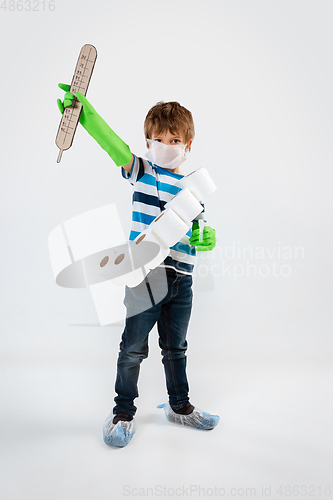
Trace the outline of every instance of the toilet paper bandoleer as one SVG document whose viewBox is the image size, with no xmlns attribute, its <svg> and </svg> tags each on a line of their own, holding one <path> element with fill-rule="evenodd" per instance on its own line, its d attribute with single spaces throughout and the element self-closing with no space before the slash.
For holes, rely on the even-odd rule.
<svg viewBox="0 0 333 500">
<path fill-rule="evenodd" d="M 152 241 L 158 240 L 171 248 L 164 261 L 147 275 L 144 281 L 132 288 L 126 287 L 124 302 L 127 310 L 125 327 L 120 345 L 115 388 L 116 395 L 113 413 L 106 420 L 103 433 L 105 443 L 112 446 L 126 446 L 134 434 L 134 418 L 136 411 L 134 400 L 138 395 L 137 387 L 140 362 L 148 356 L 148 335 L 157 321 L 158 331 L 169 401 L 166 413 L 168 420 L 175 422 L 174 415 L 182 415 L 181 423 L 204 429 L 212 429 L 218 422 L 219 417 L 198 411 L 189 401 L 189 390 L 186 372 L 186 337 L 192 306 L 192 276 L 195 260 L 196 250 L 203 251 L 212 250 L 216 244 L 215 230 L 206 225 L 201 235 L 199 228 L 199 219 L 205 222 L 203 201 L 206 195 L 217 189 L 205 168 L 200 169 L 187 176 L 181 174 L 180 167 L 191 148 L 195 133 L 192 113 L 177 102 L 159 102 L 150 109 L 144 121 L 144 131 L 148 152 L 145 158 L 138 157 L 130 151 L 129 147 L 106 123 L 82 94 L 77 91 L 76 96 L 83 105 L 80 120 L 81 124 L 121 169 L 122 176 L 133 185 L 131 241 L 138 242 L 143 238 Z M 162 279 L 167 279 L 168 291 L 163 299 L 146 310 L 142 310 L 141 299 L 152 286 L 159 287 L 159 274 Z M 63 102 L 58 98 L 58 105 L 61 112 L 72 102 L 73 95 L 69 93 L 70 85 L 58 84 L 66 93 Z M 188 232 L 177 241 L 179 235 L 184 234 L 184 227 Z"/>
</svg>

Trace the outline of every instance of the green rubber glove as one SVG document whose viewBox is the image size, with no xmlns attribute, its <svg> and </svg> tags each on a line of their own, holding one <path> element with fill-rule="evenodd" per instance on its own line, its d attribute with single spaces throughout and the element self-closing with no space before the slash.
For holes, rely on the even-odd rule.
<svg viewBox="0 0 333 500">
<path fill-rule="evenodd" d="M 82 104 L 82 109 L 79 120 L 81 124 L 87 131 L 109 155 L 118 166 L 122 166 L 128 164 L 132 158 L 132 154 L 128 145 L 123 142 L 121 138 L 116 134 L 95 110 L 83 94 L 79 92 L 76 92 L 76 97 Z M 74 97 L 72 93 L 69 93 L 70 85 L 61 83 L 57 85 L 66 92 L 63 103 L 59 98 L 57 102 L 60 112 L 63 113 L 65 108 L 66 107 L 71 105 Z"/>
<path fill-rule="evenodd" d="M 192 235 L 189 241 L 191 245 L 195 246 L 197 251 L 208 251 L 212 250 L 216 245 L 216 239 L 215 230 L 209 226 L 204 226 L 202 237 L 202 241 L 199 241 L 200 234 L 199 223 L 195 221 L 192 226 Z"/>
</svg>

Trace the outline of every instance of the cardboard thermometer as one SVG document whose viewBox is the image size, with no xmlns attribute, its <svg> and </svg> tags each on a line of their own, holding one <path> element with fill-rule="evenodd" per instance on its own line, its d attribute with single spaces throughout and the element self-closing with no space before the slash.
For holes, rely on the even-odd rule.
<svg viewBox="0 0 333 500">
<path fill-rule="evenodd" d="M 68 149 L 71 147 L 76 129 L 79 121 L 82 105 L 76 97 L 76 92 L 79 91 L 85 96 L 88 88 L 97 56 L 96 48 L 93 45 L 87 44 L 82 47 L 80 52 L 69 91 L 74 95 L 73 104 L 70 106 L 66 107 L 62 116 L 56 138 L 56 144 L 60 150 L 57 160 L 58 164 L 61 159 L 63 151 Z"/>
</svg>

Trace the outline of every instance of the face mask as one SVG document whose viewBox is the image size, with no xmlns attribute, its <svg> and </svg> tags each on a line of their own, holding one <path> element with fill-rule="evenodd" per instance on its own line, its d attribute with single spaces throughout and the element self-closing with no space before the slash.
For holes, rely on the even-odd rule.
<svg viewBox="0 0 333 500">
<path fill-rule="evenodd" d="M 170 169 L 174 169 L 181 165 L 186 159 L 186 155 L 185 151 L 186 145 L 166 145 L 160 142 L 149 139 L 146 139 L 149 145 L 149 149 L 145 156 L 155 164 L 164 168 Z"/>
</svg>

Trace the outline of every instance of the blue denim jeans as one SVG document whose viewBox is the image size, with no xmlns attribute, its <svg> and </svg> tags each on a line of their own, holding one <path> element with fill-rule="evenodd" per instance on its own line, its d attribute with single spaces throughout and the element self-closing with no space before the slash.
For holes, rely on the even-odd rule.
<svg viewBox="0 0 333 500">
<path fill-rule="evenodd" d="M 189 389 L 186 373 L 186 352 L 187 346 L 186 335 L 192 307 L 192 276 L 179 273 L 171 269 L 156 268 L 147 275 L 148 283 L 153 284 L 153 296 L 159 296 L 158 288 L 163 289 L 161 296 L 165 296 L 162 300 L 146 309 L 141 305 L 147 295 L 147 279 L 132 289 L 127 287 L 124 302 L 127 309 L 126 322 L 121 342 L 117 365 L 117 373 L 115 387 L 117 395 L 114 400 L 116 404 L 113 410 L 113 414 L 124 413 L 134 416 L 137 408 L 134 404 L 134 400 L 138 395 L 138 380 L 141 361 L 148 357 L 148 336 L 157 321 L 159 341 L 165 373 L 166 383 L 170 406 L 176 410 L 182 408 L 189 399 L 188 395 Z"/>
</svg>

